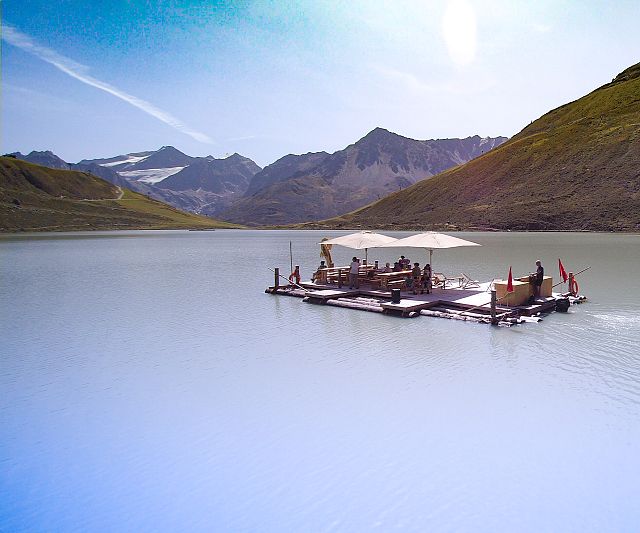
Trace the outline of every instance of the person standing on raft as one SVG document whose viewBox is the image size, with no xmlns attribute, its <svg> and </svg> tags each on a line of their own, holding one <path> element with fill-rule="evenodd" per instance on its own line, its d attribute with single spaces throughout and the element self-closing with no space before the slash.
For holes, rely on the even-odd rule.
<svg viewBox="0 0 640 533">
<path fill-rule="evenodd" d="M 358 279 L 360 263 L 357 257 L 353 257 L 352 262 L 350 266 L 349 277 L 349 281 L 350 289 L 359 288 L 359 281 Z"/>
<path fill-rule="evenodd" d="M 413 289 L 413 294 L 417 294 L 419 289 L 422 294 L 424 291 L 421 281 L 422 281 L 422 272 L 418 262 L 415 262 L 411 274 L 412 281 L 411 285 Z"/>
<path fill-rule="evenodd" d="M 534 288 L 534 294 L 535 298 L 539 298 L 541 293 L 541 286 L 543 282 L 544 274 L 544 268 L 542 265 L 540 260 L 536 260 L 536 268 L 537 266 L 536 273 L 532 274 L 533 278 Z"/>
<path fill-rule="evenodd" d="M 429 263 L 427 263 L 424 268 L 423 272 L 422 283 L 423 288 L 426 290 L 427 294 L 431 293 L 432 287 L 432 274 L 431 267 Z"/>
</svg>

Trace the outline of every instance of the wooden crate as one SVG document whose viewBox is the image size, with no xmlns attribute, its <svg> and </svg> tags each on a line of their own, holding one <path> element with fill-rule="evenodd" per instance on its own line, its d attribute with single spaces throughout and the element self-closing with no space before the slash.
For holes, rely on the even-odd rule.
<svg viewBox="0 0 640 533">
<path fill-rule="evenodd" d="M 541 288 L 540 296 L 544 298 L 552 296 L 553 277 L 549 276 L 543 276 L 543 282 Z M 518 279 L 519 281 L 528 282 L 529 279 L 527 275 Z M 533 284 L 531 287 L 531 295 L 533 295 Z"/>
<path fill-rule="evenodd" d="M 528 275 L 523 277 L 513 280 L 514 292 L 507 295 L 506 286 L 507 288 L 507 280 L 495 281 L 496 294 L 498 301 L 498 305 L 506 305 L 512 307 L 525 305 L 534 294 L 534 286 L 529 281 Z M 544 298 L 552 296 L 552 289 L 553 281 L 551 276 L 544 276 L 540 296 Z"/>
<path fill-rule="evenodd" d="M 507 281 L 505 280 L 495 281 L 495 286 L 498 305 L 505 305 L 511 307 L 525 305 L 532 294 L 532 289 L 527 279 L 526 282 L 515 280 L 513 282 L 514 291 L 510 293 L 507 293 Z"/>
</svg>

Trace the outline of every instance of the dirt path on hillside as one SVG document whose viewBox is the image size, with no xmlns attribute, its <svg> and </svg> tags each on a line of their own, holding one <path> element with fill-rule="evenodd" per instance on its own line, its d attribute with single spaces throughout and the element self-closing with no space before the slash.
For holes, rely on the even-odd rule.
<svg viewBox="0 0 640 533">
<path fill-rule="evenodd" d="M 118 188 L 118 193 L 117 197 L 113 198 L 90 199 L 84 198 L 85 199 L 81 199 L 78 201 L 96 202 L 117 200 L 121 200 L 122 199 L 124 194 L 124 190 L 119 186 L 116 186 L 117 190 Z"/>
</svg>

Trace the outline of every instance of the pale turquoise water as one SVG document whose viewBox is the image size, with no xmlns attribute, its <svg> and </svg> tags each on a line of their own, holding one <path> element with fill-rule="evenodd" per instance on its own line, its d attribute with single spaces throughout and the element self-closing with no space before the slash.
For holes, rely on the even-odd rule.
<svg viewBox="0 0 640 533">
<path fill-rule="evenodd" d="M 590 302 L 536 323 L 508 329 L 422 317 L 412 321 L 304 303 L 300 300 L 263 294 L 273 275 L 266 267 L 288 268 L 289 239 L 306 278 L 319 261 L 317 243 L 327 232 L 215 231 L 46 235 L 0 239 L 0 531 L 13 531 L 597 531 L 634 531 L 640 520 L 640 351 L 637 340 L 640 323 L 640 236 L 634 235 L 578 234 L 461 234 L 484 247 L 435 252 L 435 269 L 453 273 L 464 271 L 480 279 L 530 271 L 538 256 L 555 277 L 558 256 L 572 270 L 593 266 L 579 281 Z M 335 248 L 340 262 L 346 262 L 354 252 Z M 392 260 L 399 251 L 391 250 L 369 257 Z M 412 259 L 425 260 L 417 250 L 406 250 Z"/>
</svg>

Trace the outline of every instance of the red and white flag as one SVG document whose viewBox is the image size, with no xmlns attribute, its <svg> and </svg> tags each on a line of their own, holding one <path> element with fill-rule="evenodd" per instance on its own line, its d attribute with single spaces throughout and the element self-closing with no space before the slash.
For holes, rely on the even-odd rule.
<svg viewBox="0 0 640 533">
<path fill-rule="evenodd" d="M 510 265 L 509 271 L 507 285 L 507 292 L 514 292 L 513 284 L 512 269 Z"/>
<path fill-rule="evenodd" d="M 563 282 L 566 282 L 568 279 L 568 275 L 560 259 L 558 260 L 559 264 L 559 269 L 560 277 L 562 278 Z"/>
</svg>

